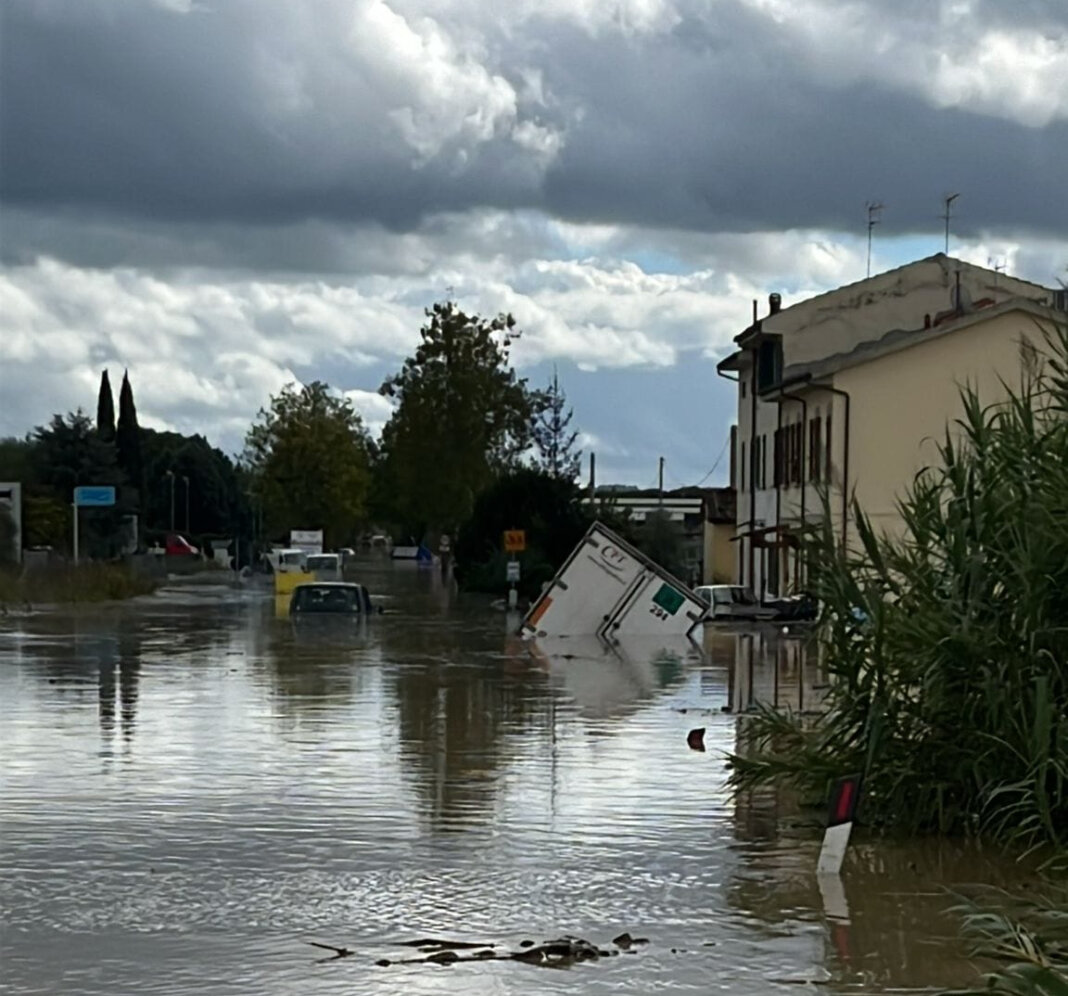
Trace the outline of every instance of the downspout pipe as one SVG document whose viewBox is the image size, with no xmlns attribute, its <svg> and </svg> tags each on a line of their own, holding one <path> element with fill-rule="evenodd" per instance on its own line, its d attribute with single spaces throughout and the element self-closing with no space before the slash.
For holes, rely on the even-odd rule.
<svg viewBox="0 0 1068 996">
<path fill-rule="evenodd" d="M 748 556 L 748 572 L 749 584 L 752 585 L 753 567 L 754 563 L 753 556 L 752 534 L 755 511 L 755 493 L 750 485 L 750 504 L 749 527 L 750 532 Z M 751 390 L 752 399 L 751 406 L 751 418 L 750 451 L 752 451 L 752 442 L 755 426 L 755 405 L 756 401 L 755 390 Z M 718 375 L 732 382 L 737 383 L 741 382 L 741 373 L 736 377 L 730 377 L 726 373 L 717 370 Z M 751 387 L 755 389 L 756 379 L 756 363 L 754 358 L 752 365 L 752 382 Z M 750 452 L 750 477 L 752 481 L 752 452 Z M 744 480 L 739 476 L 739 483 L 744 485 Z"/>
</svg>

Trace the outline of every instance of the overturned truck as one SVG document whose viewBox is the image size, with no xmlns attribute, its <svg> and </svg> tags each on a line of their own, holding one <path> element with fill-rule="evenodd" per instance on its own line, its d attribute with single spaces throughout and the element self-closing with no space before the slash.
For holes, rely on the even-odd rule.
<svg viewBox="0 0 1068 996">
<path fill-rule="evenodd" d="M 687 636 L 702 620 L 706 607 L 689 588 L 601 523 L 594 523 L 546 588 L 532 605 L 521 626 L 523 634 L 536 637 L 597 636 L 612 643 L 629 636 Z"/>
</svg>

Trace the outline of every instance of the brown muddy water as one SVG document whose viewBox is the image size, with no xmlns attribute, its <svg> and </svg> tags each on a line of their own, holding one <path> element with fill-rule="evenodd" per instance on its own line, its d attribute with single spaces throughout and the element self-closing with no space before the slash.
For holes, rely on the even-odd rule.
<svg viewBox="0 0 1068 996">
<path fill-rule="evenodd" d="M 727 790 L 723 754 L 736 746 L 736 710 L 761 697 L 808 708 L 819 699 L 819 675 L 801 663 L 796 644 L 772 632 L 706 631 L 703 648 L 630 646 L 609 657 L 581 644 L 533 650 L 513 635 L 518 619 L 448 591 L 434 572 L 380 562 L 366 567 L 369 588 L 385 594 L 391 611 L 365 624 L 292 624 L 261 591 L 190 585 L 126 605 L 0 618 L 0 982 L 12 993 L 152 994 L 575 993 L 909 993 L 973 982 L 977 976 L 957 938 L 950 888 L 979 881 L 1012 886 L 1025 876 L 1019 864 L 959 843 L 855 842 L 837 888 L 816 882 L 817 828 L 771 796 L 734 801 Z M 427 936 L 494 944 L 499 952 L 570 933 L 607 948 L 624 931 L 649 942 L 619 954 L 557 970 L 505 959 L 445 965 L 396 963 L 421 955 L 399 943 Z M 308 941 L 346 946 L 353 955 L 328 962 Z M 687 733 L 705 727 L 705 752 L 688 749 Z"/>
</svg>

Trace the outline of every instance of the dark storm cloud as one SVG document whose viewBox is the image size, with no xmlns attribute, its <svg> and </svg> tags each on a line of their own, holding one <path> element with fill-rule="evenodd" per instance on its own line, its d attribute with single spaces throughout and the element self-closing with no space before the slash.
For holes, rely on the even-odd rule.
<svg viewBox="0 0 1068 996">
<path fill-rule="evenodd" d="M 266 1 L 205 4 L 181 15 L 160 5 L 99 0 L 54 4 L 12 0 L 3 10 L 0 197 L 30 215 L 51 216 L 62 210 L 162 223 L 298 227 L 308 222 L 371 223 L 404 232 L 431 214 L 483 207 L 534 207 L 561 218 L 707 230 L 855 227 L 858 207 L 873 196 L 889 204 L 884 230 L 923 230 L 936 226 L 940 196 L 949 190 L 964 192 L 958 231 L 1019 229 L 1063 233 L 1068 227 L 1063 165 L 1068 159 L 1068 121 L 1056 112 L 1038 126 L 1007 97 L 1001 110 L 940 107 L 925 91 L 925 81 L 841 68 L 833 36 L 825 49 L 742 2 L 680 4 L 672 30 L 627 34 L 596 30 L 559 16 L 534 17 L 506 32 L 477 6 L 443 5 L 440 23 L 456 37 L 478 34 L 484 70 L 466 49 L 451 58 L 462 74 L 454 81 L 415 77 L 422 55 L 390 50 L 389 36 L 354 55 L 346 36 L 355 4 L 276 5 Z M 1056 32 L 1068 21 L 1065 4 L 1040 0 L 1014 5 L 1010 22 L 1001 3 L 974 6 L 969 30 L 938 23 L 939 4 L 869 2 L 849 8 L 873 33 L 890 31 L 933 54 L 974 40 L 977 23 Z M 525 122 L 563 135 L 563 145 L 547 170 L 516 135 Z M 422 127 L 435 133 L 427 149 L 416 150 L 398 129 L 397 109 L 427 101 Z M 515 98 L 512 112 L 498 105 L 487 132 L 473 139 L 462 131 L 483 101 Z M 523 80 L 535 68 L 542 76 L 545 99 L 531 99 Z M 21 248 L 10 236 L 4 240 L 8 256 Z"/>
</svg>

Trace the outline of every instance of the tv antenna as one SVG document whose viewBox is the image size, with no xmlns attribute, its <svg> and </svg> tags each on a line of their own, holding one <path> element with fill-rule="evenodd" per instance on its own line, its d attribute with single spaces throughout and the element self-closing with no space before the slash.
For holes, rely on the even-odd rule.
<svg viewBox="0 0 1068 996">
<path fill-rule="evenodd" d="M 872 247 L 873 229 L 881 220 L 880 216 L 884 206 L 881 202 L 869 202 L 866 204 L 867 214 L 867 277 L 871 277 L 871 265 Z"/>
<path fill-rule="evenodd" d="M 961 195 L 958 193 L 953 193 L 948 195 L 944 198 L 945 212 L 943 218 L 945 225 L 945 254 L 948 255 L 949 251 L 950 224 L 952 204 Z"/>
</svg>

